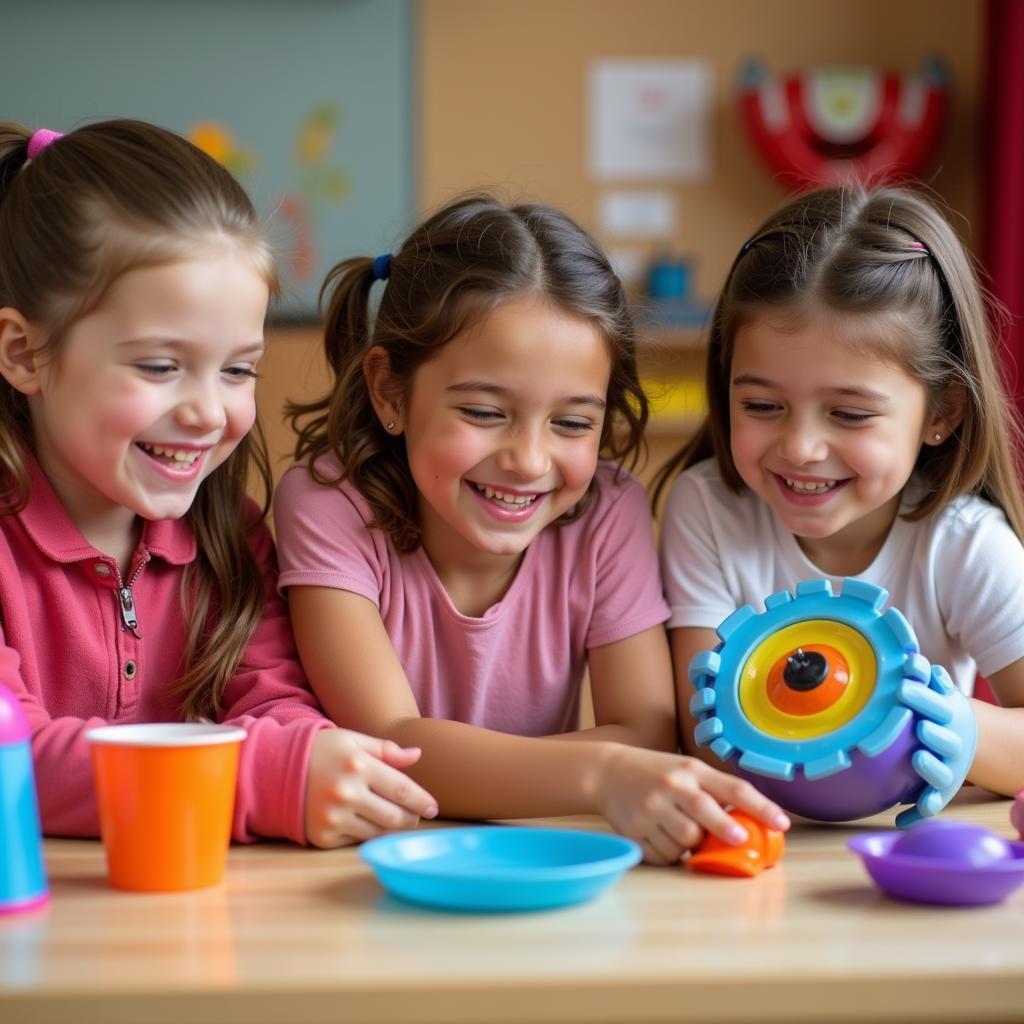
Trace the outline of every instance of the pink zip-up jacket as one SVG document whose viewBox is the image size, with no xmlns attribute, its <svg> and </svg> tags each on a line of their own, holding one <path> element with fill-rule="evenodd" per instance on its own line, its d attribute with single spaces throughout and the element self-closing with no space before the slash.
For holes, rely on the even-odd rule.
<svg viewBox="0 0 1024 1024">
<path fill-rule="evenodd" d="M 43 830 L 47 835 L 98 836 L 99 827 L 86 729 L 106 723 L 179 721 L 181 701 L 166 691 L 180 673 L 187 630 L 179 594 L 186 566 L 196 557 L 196 539 L 185 520 L 147 521 L 127 579 L 122 582 L 116 561 L 93 548 L 77 529 L 36 462 L 30 458 L 31 494 L 26 508 L 0 518 L 0 682 L 16 693 L 29 720 Z M 270 532 L 262 524 L 251 533 L 253 551 L 264 569 L 266 597 L 265 613 L 225 694 L 221 721 L 245 728 L 232 833 L 238 842 L 277 836 L 304 843 L 304 795 L 311 745 L 318 730 L 330 727 L 308 686 L 297 658 L 286 607 L 276 592 L 276 565 Z M 129 584 L 137 629 L 128 628 L 133 615 L 123 612 L 121 586 Z"/>
</svg>

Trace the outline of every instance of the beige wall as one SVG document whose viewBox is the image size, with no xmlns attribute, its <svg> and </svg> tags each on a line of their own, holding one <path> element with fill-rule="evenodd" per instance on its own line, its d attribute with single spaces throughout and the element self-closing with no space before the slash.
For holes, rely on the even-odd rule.
<svg viewBox="0 0 1024 1024">
<path fill-rule="evenodd" d="M 928 54 L 942 55 L 953 73 L 952 119 L 929 184 L 968 219 L 960 224 L 968 240 L 976 206 L 976 127 L 978 120 L 982 5 L 980 0 L 419 0 L 419 109 L 420 207 L 427 209 L 474 186 L 498 189 L 507 196 L 535 198 L 560 206 L 593 230 L 597 189 L 585 170 L 585 73 L 594 57 L 701 57 L 710 62 L 714 77 L 714 174 L 707 183 L 675 187 L 680 213 L 679 249 L 695 258 L 698 294 L 711 299 L 739 243 L 784 195 L 750 155 L 732 104 L 736 77 L 747 57 L 756 56 L 781 73 L 817 63 L 873 63 L 898 71 L 914 70 Z M 309 397 L 327 386 L 316 330 L 274 330 L 258 391 L 277 471 L 288 463 L 293 441 L 279 414 L 285 397 Z M 680 440 L 669 432 L 652 433 L 656 460 Z"/>
<path fill-rule="evenodd" d="M 784 195 L 751 156 L 734 111 L 734 91 L 740 67 L 754 55 L 780 74 L 817 64 L 870 63 L 896 71 L 914 71 L 929 54 L 942 55 L 953 73 L 954 91 L 951 125 L 929 182 L 953 208 L 972 218 L 975 210 L 976 142 L 982 3 L 978 0 L 513 0 L 420 0 L 420 127 L 421 205 L 428 208 L 467 188 L 486 187 L 559 205 L 593 230 L 597 186 L 587 177 L 585 165 L 585 77 L 589 62 L 598 57 L 702 58 L 709 62 L 714 76 L 714 176 L 706 183 L 676 187 L 680 216 L 679 248 L 696 259 L 697 290 L 704 298 L 712 298 L 738 245 Z"/>
</svg>

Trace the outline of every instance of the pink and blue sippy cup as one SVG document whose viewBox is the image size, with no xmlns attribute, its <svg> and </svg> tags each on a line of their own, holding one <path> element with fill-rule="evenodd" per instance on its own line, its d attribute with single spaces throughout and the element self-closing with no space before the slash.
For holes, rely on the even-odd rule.
<svg viewBox="0 0 1024 1024">
<path fill-rule="evenodd" d="M 0 685 L 0 914 L 13 913 L 34 909 L 48 902 L 49 894 L 42 858 L 41 832 L 32 761 L 29 725 L 18 701 L 6 687 Z"/>
</svg>

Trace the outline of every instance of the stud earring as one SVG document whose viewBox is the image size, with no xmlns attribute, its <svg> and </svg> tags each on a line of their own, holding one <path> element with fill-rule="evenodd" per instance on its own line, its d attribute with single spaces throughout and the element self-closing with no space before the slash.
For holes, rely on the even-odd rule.
<svg viewBox="0 0 1024 1024">
<path fill-rule="evenodd" d="M 389 432 L 391 432 L 395 429 L 396 425 L 395 420 L 389 420 L 385 425 L 385 429 Z"/>
<path fill-rule="evenodd" d="M 933 440 L 937 443 L 941 441 L 942 439 L 942 434 L 940 433 L 934 433 L 933 436 Z"/>
</svg>

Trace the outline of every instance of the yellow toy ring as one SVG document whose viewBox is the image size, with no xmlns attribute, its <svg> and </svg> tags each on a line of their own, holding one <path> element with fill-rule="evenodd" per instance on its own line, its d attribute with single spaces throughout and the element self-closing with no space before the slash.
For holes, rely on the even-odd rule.
<svg viewBox="0 0 1024 1024">
<path fill-rule="evenodd" d="M 834 731 L 854 719 L 868 701 L 875 686 L 877 664 L 872 647 L 859 631 L 843 623 L 830 620 L 807 620 L 778 630 L 759 644 L 744 664 L 739 680 L 738 697 L 741 708 L 751 725 L 774 737 L 794 740 L 814 738 Z M 768 681 L 773 669 L 799 648 L 828 647 L 840 653 L 848 672 L 848 680 L 831 706 L 814 713 L 790 714 L 782 710 L 770 699 Z"/>
</svg>

